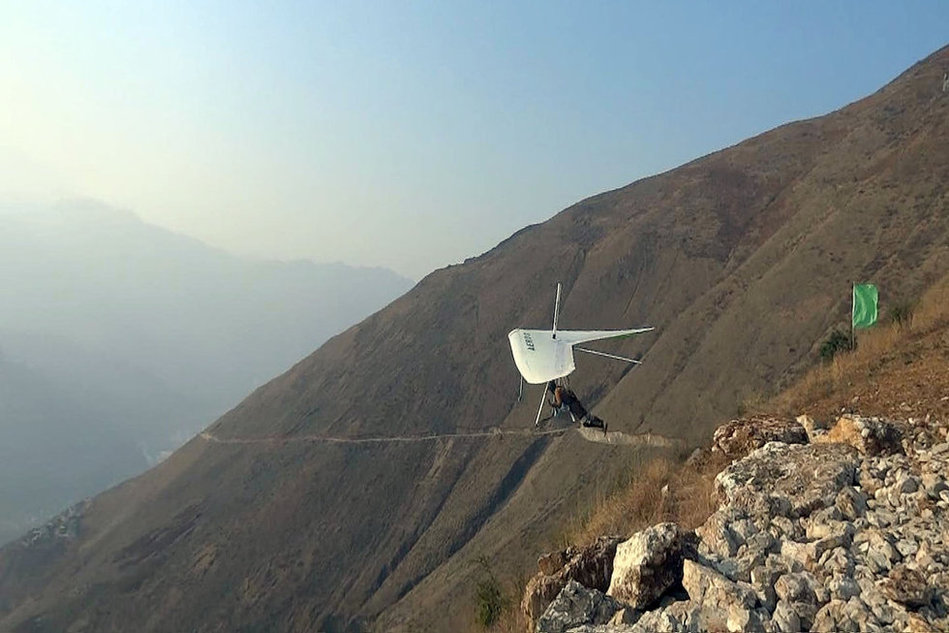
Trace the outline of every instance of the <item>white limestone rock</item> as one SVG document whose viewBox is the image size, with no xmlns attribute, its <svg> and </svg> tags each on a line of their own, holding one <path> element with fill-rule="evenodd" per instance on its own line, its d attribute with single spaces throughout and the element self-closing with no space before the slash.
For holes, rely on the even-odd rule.
<svg viewBox="0 0 949 633">
<path fill-rule="evenodd" d="M 683 534 L 675 523 L 662 523 L 637 533 L 628 540 L 618 545 L 613 563 L 613 572 L 607 594 L 640 610 L 656 601 L 664 592 L 682 577 L 682 564 Z"/>
</svg>

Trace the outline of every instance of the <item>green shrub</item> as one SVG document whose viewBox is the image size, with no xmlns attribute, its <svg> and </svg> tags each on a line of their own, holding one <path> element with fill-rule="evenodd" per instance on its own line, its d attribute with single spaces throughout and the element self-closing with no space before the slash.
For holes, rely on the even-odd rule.
<svg viewBox="0 0 949 633">
<path fill-rule="evenodd" d="M 484 577 L 476 584 L 476 599 L 477 603 L 476 622 L 486 629 L 497 623 L 505 606 L 505 600 L 500 583 L 492 571 L 485 557 L 481 557 L 478 561 L 484 572 Z"/>
<path fill-rule="evenodd" d="M 901 327 L 909 323 L 909 320 L 912 314 L 912 305 L 908 302 L 901 302 L 894 305 L 889 312 L 890 321 L 900 326 Z"/>
<path fill-rule="evenodd" d="M 833 359 L 838 351 L 851 349 L 850 339 L 848 335 L 839 330 L 835 329 L 821 345 L 819 351 L 820 356 L 823 361 L 828 362 Z"/>
</svg>

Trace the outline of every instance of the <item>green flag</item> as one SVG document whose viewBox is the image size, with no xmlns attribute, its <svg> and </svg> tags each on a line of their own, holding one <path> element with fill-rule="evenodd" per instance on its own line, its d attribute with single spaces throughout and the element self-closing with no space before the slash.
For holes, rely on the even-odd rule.
<svg viewBox="0 0 949 633">
<path fill-rule="evenodd" d="M 872 284 L 854 284 L 853 289 L 852 318 L 852 325 L 853 329 L 867 328 L 876 323 L 878 315 L 878 291 L 876 286 Z"/>
</svg>

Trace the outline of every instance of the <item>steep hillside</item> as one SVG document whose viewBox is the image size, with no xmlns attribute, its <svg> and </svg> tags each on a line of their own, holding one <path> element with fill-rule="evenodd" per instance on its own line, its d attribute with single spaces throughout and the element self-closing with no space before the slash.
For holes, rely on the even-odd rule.
<svg viewBox="0 0 949 633">
<path fill-rule="evenodd" d="M 685 463 L 655 460 L 597 505 L 566 548 L 542 556 L 532 578 L 503 603 L 493 631 L 579 631 L 605 633 L 644 633 L 668 629 L 752 631 L 851 630 L 936 631 L 949 626 L 949 559 L 945 537 L 949 524 L 949 486 L 946 482 L 949 436 L 949 389 L 945 368 L 949 347 L 949 275 L 928 290 L 922 300 L 901 313 L 901 319 L 861 333 L 859 346 L 814 369 L 751 416 L 730 421 L 716 429 L 711 446 L 695 451 Z M 577 606 L 598 601 L 606 605 L 599 613 L 585 613 Z M 789 596 L 799 580 L 812 588 Z M 608 622 L 617 608 L 627 610 Z M 564 589 L 573 580 L 584 586 Z"/>
<path fill-rule="evenodd" d="M 856 351 L 836 355 L 832 363 L 824 364 L 810 371 L 790 388 L 764 405 L 768 410 L 787 413 L 802 412 L 824 422 L 832 422 L 840 413 L 855 413 L 867 416 L 914 420 L 924 426 L 931 420 L 949 421 L 949 373 L 946 369 L 949 358 L 949 276 L 929 288 L 920 301 L 907 304 L 901 318 L 858 335 Z"/>
<path fill-rule="evenodd" d="M 654 431 L 696 442 L 750 395 L 771 393 L 812 363 L 821 339 L 847 316 L 850 280 L 873 279 L 887 301 L 914 297 L 949 269 L 949 225 L 945 184 L 949 175 L 949 96 L 940 91 L 949 49 L 942 49 L 875 94 L 826 117 L 790 124 L 665 173 L 580 202 L 543 224 L 526 228 L 480 257 L 434 273 L 389 307 L 336 337 L 282 376 L 263 387 L 208 429 L 217 438 L 284 438 L 256 443 L 212 443 L 197 437 L 150 473 L 97 497 L 84 512 L 78 538 L 10 546 L 0 552 L 0 623 L 13 630 L 144 631 L 354 630 L 370 619 L 386 630 L 444 630 L 469 614 L 443 608 L 467 599 L 473 559 L 480 555 L 513 567 L 535 556 L 523 544 L 535 541 L 637 455 L 627 447 L 588 443 L 576 433 L 362 444 L 313 441 L 312 436 L 401 437 L 531 425 L 539 391 L 528 389 L 524 402 L 516 405 L 517 375 L 506 347 L 506 332 L 516 325 L 545 326 L 556 280 L 565 283 L 562 325 L 589 327 L 653 324 L 659 332 L 612 347 L 621 354 L 643 353 L 646 363 L 635 371 L 598 360 L 582 358 L 572 386 L 614 427 L 629 432 Z"/>
</svg>

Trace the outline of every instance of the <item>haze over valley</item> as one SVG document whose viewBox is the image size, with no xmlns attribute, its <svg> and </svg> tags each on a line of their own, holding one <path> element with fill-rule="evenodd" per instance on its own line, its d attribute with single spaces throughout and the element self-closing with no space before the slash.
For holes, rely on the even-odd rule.
<svg viewBox="0 0 949 633">
<path fill-rule="evenodd" d="M 6 204 L 0 210 L 0 393 L 0 541 L 12 538 L 69 504 L 114 484 L 154 464 L 265 381 L 282 372 L 329 337 L 381 307 L 411 287 L 412 281 L 384 269 L 297 262 L 253 261 L 213 249 L 196 240 L 145 223 L 131 213 L 89 200 L 44 205 Z"/>
</svg>

